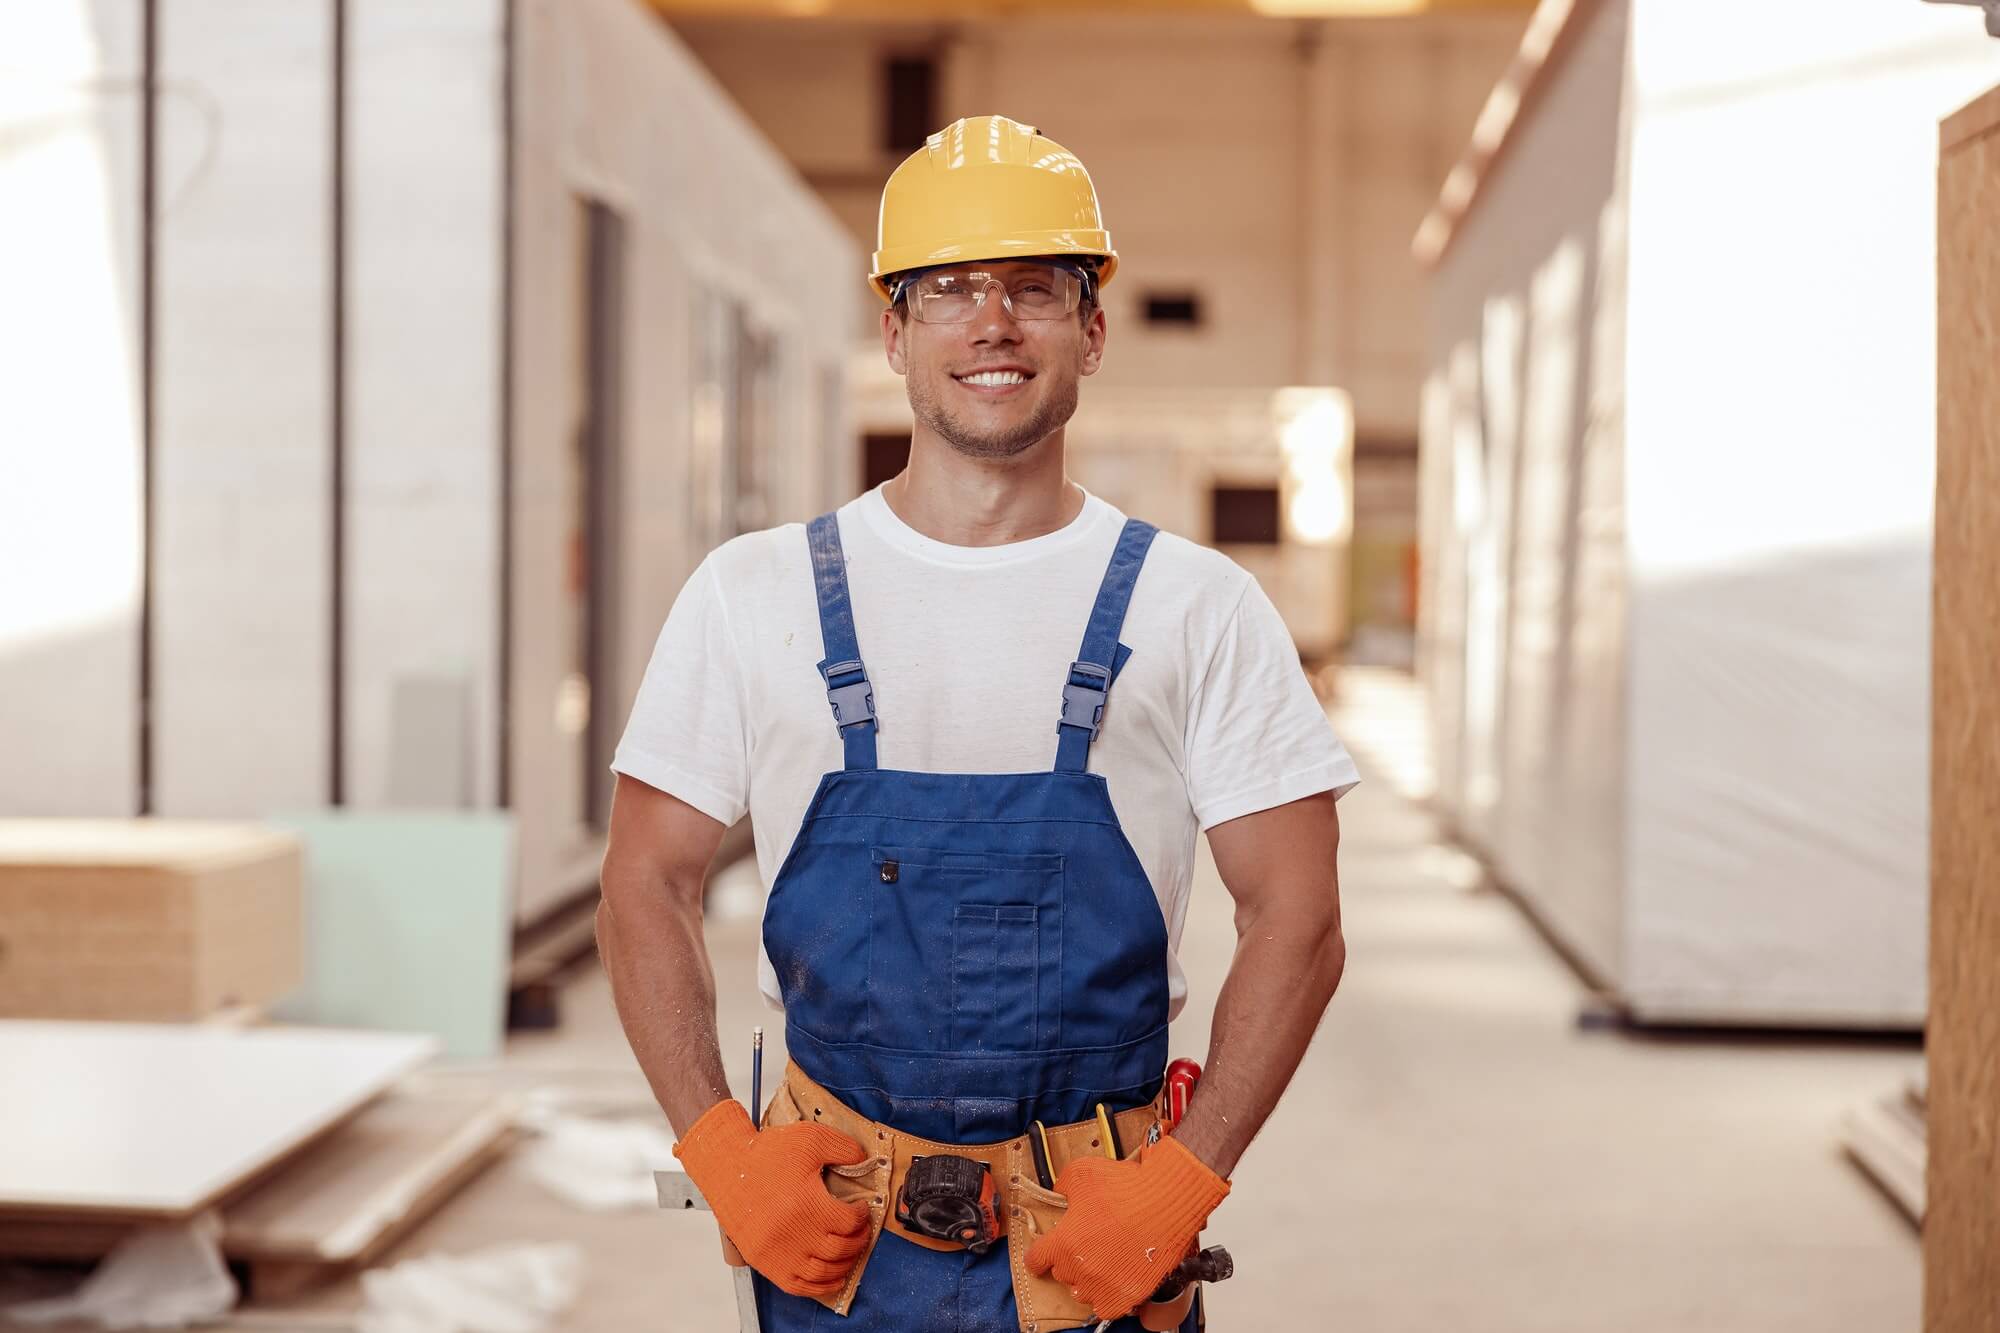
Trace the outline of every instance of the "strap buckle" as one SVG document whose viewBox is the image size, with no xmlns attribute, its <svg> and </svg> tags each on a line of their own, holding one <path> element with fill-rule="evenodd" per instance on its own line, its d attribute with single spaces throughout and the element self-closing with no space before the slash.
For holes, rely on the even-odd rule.
<svg viewBox="0 0 2000 1333">
<path fill-rule="evenodd" d="M 838 729 L 876 721 L 871 682 L 867 678 L 863 663 L 858 659 L 821 666 L 821 673 L 826 681 L 829 702 Z M 859 678 L 839 684 L 834 683 L 834 677 L 851 674 Z"/>
<path fill-rule="evenodd" d="M 1109 668 L 1084 661 L 1073 661 L 1063 689 L 1061 718 L 1057 730 L 1065 726 L 1087 729 L 1092 740 L 1098 735 L 1112 674 Z"/>
</svg>

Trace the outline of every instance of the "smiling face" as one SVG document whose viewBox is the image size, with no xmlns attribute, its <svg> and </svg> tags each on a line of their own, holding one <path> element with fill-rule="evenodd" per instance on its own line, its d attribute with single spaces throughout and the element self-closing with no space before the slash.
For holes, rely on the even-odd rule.
<svg viewBox="0 0 2000 1333">
<path fill-rule="evenodd" d="M 885 348 L 891 367 L 906 377 L 908 395 L 918 426 L 966 457 L 1015 458 L 1061 430 L 1076 410 L 1080 377 L 1095 373 L 1101 363 L 1105 332 L 1103 312 L 1091 305 L 1047 319 L 1019 319 L 1009 313 L 997 287 L 990 287 L 971 320 L 958 323 L 929 323 L 913 318 L 897 306 L 884 311 L 881 321 Z M 1037 269 L 1035 264 L 995 261 L 966 265 L 1007 284 Z"/>
</svg>

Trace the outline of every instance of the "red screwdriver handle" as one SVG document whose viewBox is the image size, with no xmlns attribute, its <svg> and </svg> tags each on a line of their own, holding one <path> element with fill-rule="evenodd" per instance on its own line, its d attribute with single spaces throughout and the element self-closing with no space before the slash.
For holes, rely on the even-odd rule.
<svg viewBox="0 0 2000 1333">
<path fill-rule="evenodd" d="M 1176 1126 L 1185 1115 L 1193 1092 L 1202 1074 L 1201 1065 L 1192 1059 L 1182 1058 L 1174 1061 L 1169 1065 L 1166 1075 L 1165 1119 L 1168 1131 Z"/>
</svg>

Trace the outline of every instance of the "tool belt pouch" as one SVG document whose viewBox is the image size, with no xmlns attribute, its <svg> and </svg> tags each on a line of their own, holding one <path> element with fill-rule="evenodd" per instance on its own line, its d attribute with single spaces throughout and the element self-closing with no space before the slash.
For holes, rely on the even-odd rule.
<svg viewBox="0 0 2000 1333">
<path fill-rule="evenodd" d="M 861 1254 L 841 1291 L 819 1302 L 839 1315 L 847 1315 L 881 1233 L 886 1229 L 923 1248 L 949 1252 L 969 1248 L 965 1243 L 920 1234 L 897 1219 L 897 1206 L 915 1159 L 940 1155 L 983 1163 L 992 1186 L 992 1205 L 1006 1240 L 1021 1333 L 1048 1333 L 1095 1326 L 1097 1318 L 1062 1282 L 1029 1274 L 1024 1263 L 1030 1246 L 1059 1222 L 1068 1205 L 1064 1196 L 1038 1185 L 1026 1137 L 985 1145 L 951 1145 L 904 1135 L 854 1112 L 791 1065 L 763 1117 L 766 1128 L 803 1121 L 825 1124 L 853 1139 L 874 1155 L 855 1167 L 827 1167 L 824 1178 L 831 1194 L 844 1202 L 864 1202 L 869 1208 L 870 1230 Z M 1047 1130 L 1052 1178 L 1075 1157 L 1102 1154 L 1095 1123 L 1081 1122 Z M 1116 1117 L 1121 1142 L 1142 1144 L 1158 1120 L 1156 1108 L 1148 1106 L 1122 1112 Z M 965 1171 L 968 1189 L 977 1172 Z"/>
</svg>

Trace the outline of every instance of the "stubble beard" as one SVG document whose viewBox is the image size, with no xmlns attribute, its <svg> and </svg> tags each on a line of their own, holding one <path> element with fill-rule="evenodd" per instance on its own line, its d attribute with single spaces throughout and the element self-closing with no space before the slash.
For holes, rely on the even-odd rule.
<svg viewBox="0 0 2000 1333">
<path fill-rule="evenodd" d="M 1062 428 L 1073 415 L 1079 402 L 1078 384 L 1074 376 L 1052 387 L 1033 414 L 1019 423 L 984 429 L 948 409 L 932 392 L 928 383 L 913 376 L 909 381 L 909 398 L 915 418 L 962 456 L 977 458 L 1009 458 L 1019 455 Z"/>
</svg>

